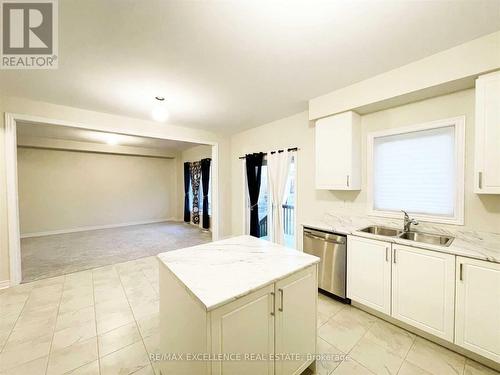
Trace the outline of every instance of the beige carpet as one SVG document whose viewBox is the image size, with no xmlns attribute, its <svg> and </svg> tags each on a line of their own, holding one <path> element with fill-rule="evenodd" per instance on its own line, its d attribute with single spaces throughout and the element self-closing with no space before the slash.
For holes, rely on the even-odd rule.
<svg viewBox="0 0 500 375">
<path fill-rule="evenodd" d="M 198 227 L 180 222 L 164 222 L 160 223 L 129 226 L 117 228 L 97 230 L 21 239 L 22 269 L 22 275 L 23 283 L 41 279 L 75 272 L 159 254 L 163 252 L 204 243 L 211 241 L 211 233 L 200 230 Z"/>
</svg>

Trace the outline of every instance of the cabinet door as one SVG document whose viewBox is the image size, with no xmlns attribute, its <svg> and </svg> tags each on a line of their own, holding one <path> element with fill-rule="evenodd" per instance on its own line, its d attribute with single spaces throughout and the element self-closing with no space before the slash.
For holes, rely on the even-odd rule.
<svg viewBox="0 0 500 375">
<path fill-rule="evenodd" d="M 211 337 L 213 354 L 236 354 L 241 355 L 243 360 L 212 361 L 212 374 L 265 375 L 274 374 L 274 361 L 270 358 L 274 353 L 274 312 L 275 306 L 274 285 L 271 285 L 219 308 L 211 312 Z M 245 360 L 244 354 L 262 354 L 268 356 L 268 360 L 258 360 L 259 358 Z"/>
<path fill-rule="evenodd" d="M 385 242 L 357 237 L 349 236 L 347 250 L 347 296 L 353 300 L 374 309 L 384 313 L 390 315 L 391 309 L 391 245 Z"/>
<path fill-rule="evenodd" d="M 399 245 L 393 245 L 392 286 L 392 313 L 393 317 L 446 340 L 453 341 L 454 313 L 455 257 L 452 255 Z"/>
<path fill-rule="evenodd" d="M 315 265 L 293 275 L 276 283 L 276 328 L 275 332 L 276 338 L 276 374 L 284 375 L 301 374 L 313 360 L 312 356 L 315 352 L 316 346 L 317 292 L 317 266 Z M 300 360 L 280 356 L 296 352 L 301 355 Z"/>
<path fill-rule="evenodd" d="M 475 133 L 476 140 L 475 145 L 475 165 L 476 169 L 475 182 L 475 193 L 500 194 L 500 90 L 500 72 L 496 72 L 482 76 L 476 81 L 476 110 Z"/>
<path fill-rule="evenodd" d="M 316 189 L 342 190 L 360 190 L 360 122 L 359 115 L 353 112 L 347 112 L 337 115 L 328 117 L 317 121 L 315 128 L 316 174 Z"/>
<path fill-rule="evenodd" d="M 500 362 L 500 264 L 459 257 L 457 257 L 457 275 L 456 285 L 457 289 L 455 343 L 494 361 Z"/>
</svg>

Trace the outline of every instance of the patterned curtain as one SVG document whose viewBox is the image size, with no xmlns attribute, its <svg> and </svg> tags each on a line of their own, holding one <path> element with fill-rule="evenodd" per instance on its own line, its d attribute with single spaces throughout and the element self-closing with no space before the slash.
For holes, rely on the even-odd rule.
<svg viewBox="0 0 500 375">
<path fill-rule="evenodd" d="M 193 192 L 192 213 L 191 218 L 193 223 L 198 225 L 200 223 L 199 202 L 199 192 L 201 172 L 201 165 L 200 161 L 190 163 L 192 194 Z"/>
</svg>

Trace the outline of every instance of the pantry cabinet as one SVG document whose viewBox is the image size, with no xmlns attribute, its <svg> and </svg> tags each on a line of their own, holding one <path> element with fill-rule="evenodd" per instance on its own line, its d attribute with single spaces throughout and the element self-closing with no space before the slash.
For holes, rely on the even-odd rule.
<svg viewBox="0 0 500 375">
<path fill-rule="evenodd" d="M 494 361 L 500 362 L 500 264 L 471 259 L 457 256 L 456 295 L 456 315 L 455 340 L 456 344 Z"/>
<path fill-rule="evenodd" d="M 347 259 L 347 297 L 353 300 L 361 303 L 371 308 L 389 315 L 391 314 L 391 243 L 358 237 L 348 236 Z"/>
<path fill-rule="evenodd" d="M 448 254 L 406 246 L 393 244 L 392 285 L 392 316 L 397 319 L 436 336 L 453 342 L 454 324 L 455 262 L 455 256 Z"/>
<path fill-rule="evenodd" d="M 316 185 L 316 189 L 335 190 L 361 190 L 361 120 L 359 115 L 354 112 L 347 112 L 321 119 L 316 122 L 315 131 Z"/>
<path fill-rule="evenodd" d="M 474 182 L 475 192 L 481 194 L 500 194 L 500 85 L 500 72 L 493 73 L 481 76 L 476 80 L 475 127 L 475 175 Z"/>
</svg>

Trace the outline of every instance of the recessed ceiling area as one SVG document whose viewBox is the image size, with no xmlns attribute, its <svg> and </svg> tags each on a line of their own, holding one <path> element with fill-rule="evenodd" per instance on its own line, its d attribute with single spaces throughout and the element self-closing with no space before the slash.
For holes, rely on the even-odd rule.
<svg viewBox="0 0 500 375">
<path fill-rule="evenodd" d="M 17 123 L 17 135 L 18 141 L 29 139 L 47 139 L 71 141 L 82 142 L 96 144 L 103 144 L 113 146 L 123 146 L 161 150 L 165 152 L 174 154 L 193 147 L 200 145 L 195 143 L 164 139 L 144 137 L 96 131 L 72 127 L 44 124 L 22 123 Z"/>
<path fill-rule="evenodd" d="M 0 72 L 0 86 L 4 95 L 19 97 L 150 120 L 156 96 L 164 96 L 170 116 L 167 123 L 221 132 L 232 133 L 294 114 L 307 108 L 307 100 L 490 33 L 500 29 L 500 0 L 454 1 L 233 1 L 171 1 L 65 0 L 59 2 L 59 68 L 54 70 L 4 70 Z"/>
</svg>

